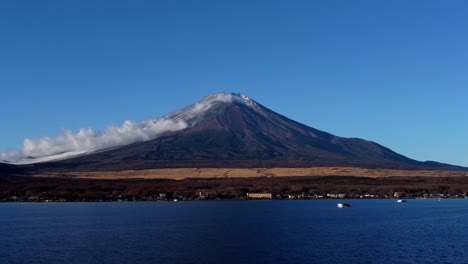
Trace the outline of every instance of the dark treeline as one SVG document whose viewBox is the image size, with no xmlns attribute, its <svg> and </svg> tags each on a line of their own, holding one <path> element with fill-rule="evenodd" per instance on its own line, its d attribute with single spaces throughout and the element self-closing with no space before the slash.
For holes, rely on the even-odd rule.
<svg viewBox="0 0 468 264">
<path fill-rule="evenodd" d="M 182 199 L 190 200 L 199 199 L 244 199 L 247 193 L 271 193 L 274 199 L 295 198 L 311 199 L 316 198 L 369 198 L 414 197 L 464 197 L 468 192 L 468 178 L 462 177 L 396 177 L 378 178 L 329 176 L 325 177 L 274 177 L 252 178 L 223 178 L 172 180 L 143 179 L 119 180 L 104 180 L 61 178 L 35 178 L 20 176 L 0 176 L 0 201 L 121 201 L 140 200 L 144 201 Z"/>
</svg>

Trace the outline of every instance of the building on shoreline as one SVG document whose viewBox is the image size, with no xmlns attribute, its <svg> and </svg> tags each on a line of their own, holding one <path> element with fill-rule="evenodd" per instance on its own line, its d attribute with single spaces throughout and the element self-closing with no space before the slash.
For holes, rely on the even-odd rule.
<svg viewBox="0 0 468 264">
<path fill-rule="evenodd" d="M 247 193 L 247 198 L 252 199 L 272 199 L 272 194 L 270 193 Z"/>
</svg>

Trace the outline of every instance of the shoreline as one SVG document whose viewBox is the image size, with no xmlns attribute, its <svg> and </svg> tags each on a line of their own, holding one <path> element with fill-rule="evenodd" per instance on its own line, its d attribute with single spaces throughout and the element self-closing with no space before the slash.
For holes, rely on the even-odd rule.
<svg viewBox="0 0 468 264">
<path fill-rule="evenodd" d="M 9 204 L 7 203 L 15 204 L 19 203 L 24 204 L 44 204 L 48 203 L 53 204 L 78 203 L 164 203 L 187 202 L 211 202 L 234 201 L 243 201 L 247 202 L 258 201 L 310 201 L 359 201 L 367 200 L 368 201 L 375 200 L 381 200 L 396 201 L 401 199 L 406 200 L 463 200 L 468 199 L 468 197 L 444 197 L 439 198 L 435 197 L 431 198 L 417 197 L 403 197 L 399 198 L 354 198 L 332 199 L 321 198 L 303 199 L 197 199 L 179 200 L 175 201 L 169 200 L 155 200 L 151 201 L 147 200 L 123 201 L 115 201 L 109 200 L 103 201 L 99 200 L 93 201 L 94 200 L 84 201 L 56 201 L 52 200 L 38 201 L 0 201 L 0 204 Z"/>
</svg>

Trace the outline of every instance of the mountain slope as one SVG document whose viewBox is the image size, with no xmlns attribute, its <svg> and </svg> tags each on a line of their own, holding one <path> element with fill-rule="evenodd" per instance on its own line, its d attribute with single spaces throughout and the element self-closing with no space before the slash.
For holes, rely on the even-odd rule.
<svg viewBox="0 0 468 264">
<path fill-rule="evenodd" d="M 436 163 L 415 161 L 373 142 L 355 138 L 342 138 L 301 124 L 274 112 L 245 96 L 237 94 L 218 93 L 209 96 L 197 103 L 165 117 L 163 119 L 186 124 L 183 129 L 164 133 L 155 139 L 60 161 L 34 164 L 27 168 L 54 171 L 65 171 L 69 170 L 82 171 L 119 170 L 182 167 L 297 167 L 320 166 L 349 166 L 373 168 L 414 169 L 459 169 L 459 167 Z"/>
<path fill-rule="evenodd" d="M 6 175 L 21 174 L 24 172 L 23 168 L 19 167 L 21 166 L 17 166 L 10 164 L 4 163 L 0 163 L 0 176 Z"/>
</svg>

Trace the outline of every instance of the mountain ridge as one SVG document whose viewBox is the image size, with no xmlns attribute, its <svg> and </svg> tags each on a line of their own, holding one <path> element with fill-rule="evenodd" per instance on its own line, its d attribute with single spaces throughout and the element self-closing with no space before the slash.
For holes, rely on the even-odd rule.
<svg viewBox="0 0 468 264">
<path fill-rule="evenodd" d="M 37 171 L 90 171 L 135 170 L 166 168 L 199 167 L 237 167 L 241 168 L 256 167 L 299 167 L 326 166 L 404 169 L 440 169 L 463 170 L 467 168 L 440 163 L 416 161 L 395 152 L 377 143 L 358 138 L 344 138 L 307 126 L 275 112 L 246 96 L 232 93 L 215 93 L 204 98 L 198 102 L 180 110 L 160 118 L 181 124 L 182 129 L 166 131 L 154 139 L 118 147 L 58 161 L 39 163 L 22 167 Z"/>
</svg>

